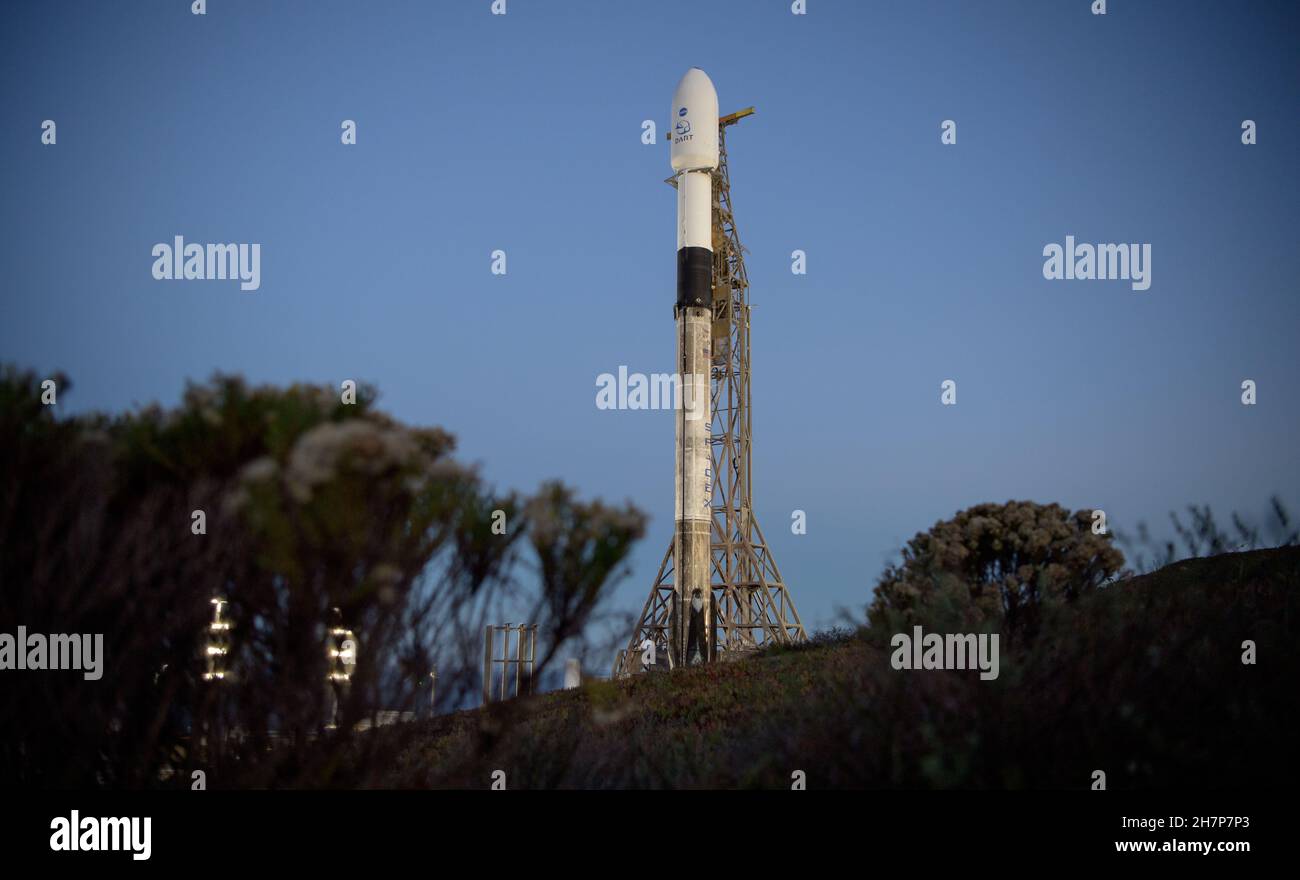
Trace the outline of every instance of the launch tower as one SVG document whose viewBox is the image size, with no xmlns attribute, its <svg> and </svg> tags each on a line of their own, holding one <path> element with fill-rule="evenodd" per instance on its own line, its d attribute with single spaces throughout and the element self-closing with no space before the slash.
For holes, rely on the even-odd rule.
<svg viewBox="0 0 1300 880">
<path fill-rule="evenodd" d="M 752 107 L 718 119 L 719 162 L 712 174 L 712 269 L 709 445 L 712 483 L 708 609 L 695 608 L 679 588 L 674 538 L 665 554 L 649 596 L 626 648 L 615 658 L 614 675 L 623 676 L 653 668 L 664 669 L 738 656 L 770 644 L 791 644 L 807 640 L 805 629 L 753 511 L 749 285 L 732 207 L 725 140 L 726 128 L 755 112 Z M 699 620 L 707 621 L 707 647 L 700 646 L 697 631 Z M 667 182 L 679 185 L 677 176 Z"/>
</svg>

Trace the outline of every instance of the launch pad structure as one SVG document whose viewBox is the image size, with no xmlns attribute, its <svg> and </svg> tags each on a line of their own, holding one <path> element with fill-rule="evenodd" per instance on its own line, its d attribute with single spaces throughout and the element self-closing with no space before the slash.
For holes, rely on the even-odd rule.
<svg viewBox="0 0 1300 880">
<path fill-rule="evenodd" d="M 712 213 L 713 268 L 709 438 L 713 481 L 710 552 L 712 613 L 702 617 L 711 621 L 703 661 L 733 659 L 772 644 L 793 644 L 807 641 L 806 632 L 753 510 L 750 317 L 748 280 L 732 207 L 725 137 L 727 127 L 754 113 L 753 107 L 719 118 L 719 163 L 713 174 Z M 674 540 L 670 542 L 647 601 L 626 648 L 616 656 L 613 672 L 616 678 L 651 669 L 672 669 L 685 664 L 689 603 L 679 600 L 675 587 Z M 654 645 L 654 651 L 645 650 L 647 641 Z"/>
</svg>

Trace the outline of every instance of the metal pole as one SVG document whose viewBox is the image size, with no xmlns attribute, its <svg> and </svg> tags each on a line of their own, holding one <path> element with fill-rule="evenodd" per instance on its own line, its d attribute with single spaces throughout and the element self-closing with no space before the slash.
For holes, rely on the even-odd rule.
<svg viewBox="0 0 1300 880">
<path fill-rule="evenodd" d="M 483 705 L 486 706 L 491 700 L 492 657 L 493 649 L 493 625 L 487 625 L 485 631 L 485 646 L 483 676 Z"/>
<path fill-rule="evenodd" d="M 513 625 L 508 623 L 504 627 L 501 675 L 500 684 L 500 699 L 505 700 L 507 695 L 507 679 L 509 663 L 509 636 Z"/>
<path fill-rule="evenodd" d="M 522 649 L 522 643 L 524 624 L 520 624 L 518 628 L 515 632 L 514 659 L 512 664 L 514 675 L 514 691 L 513 696 L 519 696 Z"/>
</svg>

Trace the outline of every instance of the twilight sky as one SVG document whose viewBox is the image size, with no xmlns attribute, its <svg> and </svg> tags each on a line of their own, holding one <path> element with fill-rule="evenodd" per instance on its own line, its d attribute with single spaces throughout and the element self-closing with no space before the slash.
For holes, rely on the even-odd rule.
<svg viewBox="0 0 1300 880">
<path fill-rule="evenodd" d="M 1168 510 L 1196 502 L 1256 515 L 1276 491 L 1300 514 L 1297 223 L 1300 218 L 1300 7 L 1292 3 L 1110 2 L 1107 16 L 1090 15 L 1089 0 L 871 3 L 809 0 L 807 16 L 791 15 L 789 1 L 612 3 L 508 0 L 508 15 L 491 16 L 488 2 L 209 2 L 207 16 L 191 16 L 188 0 L 106 3 L 21 0 L 0 8 L 0 186 L 6 280 L 0 317 L 0 360 L 71 375 L 70 412 L 177 401 L 185 380 L 236 371 L 259 383 L 373 381 L 387 410 L 408 423 L 444 425 L 495 485 L 529 491 L 553 476 L 615 502 L 630 498 L 653 517 L 613 606 L 639 611 L 672 530 L 672 414 L 596 409 L 596 377 L 603 372 L 671 372 L 674 358 L 675 207 L 664 131 L 674 84 L 694 64 L 710 73 L 724 113 L 754 104 L 758 112 L 728 132 L 734 202 L 752 284 L 756 510 L 807 625 L 829 626 L 839 606 L 861 609 L 880 570 L 909 536 L 971 504 L 1019 498 L 1106 510 L 1113 527 L 1148 519 L 1163 534 Z M 235 281 L 154 281 L 152 247 L 179 234 L 188 241 L 261 243 L 261 289 L 243 293 Z M 1151 288 L 1136 292 L 1127 281 L 1045 280 L 1043 247 L 1077 241 L 1151 245 Z M 357 145 L 340 144 L 341 120 L 357 121 Z M 807 511 L 808 534 L 790 534 L 792 510 Z M 957 405 L 940 405 L 943 380 L 957 381 Z M 1242 380 L 1257 382 L 1258 404 L 1241 405 Z M 790 273 L 792 250 L 807 252 L 807 275 Z M 1258 144 L 1241 144 L 1242 120 L 1257 122 Z M 660 127 L 657 145 L 641 144 L 643 119 Z M 44 119 L 57 122 L 57 145 L 40 144 Z M 507 275 L 489 272 L 495 249 L 507 251 Z M 939 143 L 945 119 L 957 122 L 957 144 Z"/>
</svg>

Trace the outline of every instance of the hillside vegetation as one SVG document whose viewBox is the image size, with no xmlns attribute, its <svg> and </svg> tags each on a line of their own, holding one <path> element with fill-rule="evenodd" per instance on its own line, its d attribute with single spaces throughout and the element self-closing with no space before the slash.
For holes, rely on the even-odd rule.
<svg viewBox="0 0 1300 880">
<path fill-rule="evenodd" d="M 1299 736 L 1300 547 L 1287 547 L 1187 560 L 1106 586 L 1069 604 L 1045 608 L 1033 637 L 1002 638 L 1000 676 L 983 682 L 976 671 L 898 671 L 890 666 L 892 630 L 880 625 L 735 662 L 612 681 L 385 729 L 355 746 L 366 753 L 339 767 L 333 784 L 390 787 L 489 787 L 493 771 L 504 770 L 508 788 L 789 788 L 793 771 L 804 771 L 809 788 L 1090 788 L 1095 770 L 1104 770 L 1109 789 L 1161 787 L 1192 788 L 1295 785 L 1298 777 L 1295 749 Z M 1243 641 L 1255 643 L 1255 663 L 1243 663 Z M 382 767 L 376 775 L 348 767 Z"/>
</svg>

